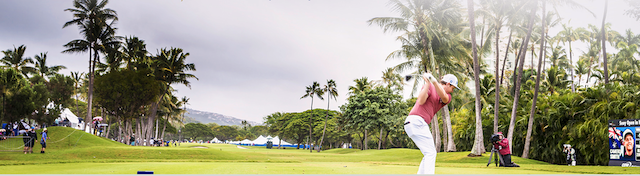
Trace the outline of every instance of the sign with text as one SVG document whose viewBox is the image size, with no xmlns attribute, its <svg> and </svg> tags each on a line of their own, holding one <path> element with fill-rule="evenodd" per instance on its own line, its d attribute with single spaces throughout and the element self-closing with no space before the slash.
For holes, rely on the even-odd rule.
<svg viewBox="0 0 640 176">
<path fill-rule="evenodd" d="M 610 153 L 609 156 L 609 166 L 640 166 L 640 119 L 622 119 L 618 120 L 610 120 L 608 128 Z"/>
</svg>

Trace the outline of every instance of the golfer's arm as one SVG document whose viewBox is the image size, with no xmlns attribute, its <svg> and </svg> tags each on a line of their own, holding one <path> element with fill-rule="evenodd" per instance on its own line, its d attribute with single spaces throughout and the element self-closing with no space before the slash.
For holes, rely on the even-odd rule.
<svg viewBox="0 0 640 176">
<path fill-rule="evenodd" d="M 418 105 L 423 105 L 425 103 L 429 96 L 428 92 L 431 85 L 428 81 L 420 92 L 418 96 L 416 101 L 420 104 Z"/>
<path fill-rule="evenodd" d="M 435 83 L 432 85 L 434 85 L 436 92 L 440 98 L 441 98 L 443 103 L 448 104 L 449 102 L 449 96 L 445 96 L 447 95 L 442 87 L 440 83 Z"/>
</svg>

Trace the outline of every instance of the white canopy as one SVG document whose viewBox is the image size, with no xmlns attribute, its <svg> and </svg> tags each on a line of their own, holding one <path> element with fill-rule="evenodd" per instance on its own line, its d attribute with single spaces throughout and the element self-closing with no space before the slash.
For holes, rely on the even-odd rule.
<svg viewBox="0 0 640 176">
<path fill-rule="evenodd" d="M 220 143 L 223 142 L 218 139 L 216 138 L 218 137 L 213 137 L 215 138 L 210 141 L 212 143 Z"/>
<path fill-rule="evenodd" d="M 243 139 L 245 140 L 240 141 L 240 143 L 247 144 L 252 143 L 252 141 L 247 139 Z"/>
<path fill-rule="evenodd" d="M 77 116 L 70 111 L 70 109 L 66 108 L 60 113 L 60 117 L 63 121 L 65 118 L 69 120 L 69 122 L 74 123 L 79 123 L 79 120 Z"/>
<path fill-rule="evenodd" d="M 268 139 L 264 137 L 261 135 L 256 139 L 251 142 L 255 144 L 266 144 L 268 140 Z"/>
<path fill-rule="evenodd" d="M 273 138 L 272 137 L 272 141 L 274 145 L 278 145 L 279 141 L 280 143 L 279 139 L 280 140 L 278 136 L 277 136 Z M 293 145 L 283 140 L 282 142 L 281 140 L 281 145 Z M 268 136 L 267 138 L 268 138 L 272 136 Z"/>
</svg>

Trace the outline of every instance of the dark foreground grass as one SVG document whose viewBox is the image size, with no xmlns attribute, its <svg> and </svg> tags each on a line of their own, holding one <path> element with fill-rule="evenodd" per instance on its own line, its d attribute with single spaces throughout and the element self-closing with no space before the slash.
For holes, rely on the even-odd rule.
<svg viewBox="0 0 640 176">
<path fill-rule="evenodd" d="M 158 174 L 415 174 L 422 157 L 421 151 L 414 149 L 362 150 L 352 149 L 335 149 L 311 153 L 307 150 L 298 150 L 294 148 L 280 149 L 266 149 L 262 147 L 247 147 L 243 149 L 233 145 L 223 144 L 183 144 L 178 147 L 132 147 L 69 128 L 57 127 L 51 127 L 49 131 L 51 137 L 46 154 L 38 153 L 41 146 L 37 143 L 32 154 L 23 154 L 19 152 L 0 152 L 0 169 L 6 174 L 118 174 L 123 173 L 130 174 L 142 170 L 150 170 Z M 444 174 L 607 174 L 633 174 L 640 173 L 640 168 L 628 168 L 601 166 L 580 166 L 572 167 L 561 165 L 554 165 L 538 161 L 513 157 L 514 161 L 523 167 L 517 168 L 499 168 L 494 165 L 486 166 L 488 159 L 488 153 L 480 157 L 467 157 L 468 152 L 438 153 L 435 173 Z"/>
</svg>

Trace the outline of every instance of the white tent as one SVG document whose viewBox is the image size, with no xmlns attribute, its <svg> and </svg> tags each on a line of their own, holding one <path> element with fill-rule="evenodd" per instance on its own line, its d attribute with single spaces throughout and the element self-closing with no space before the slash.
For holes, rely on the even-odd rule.
<svg viewBox="0 0 640 176">
<path fill-rule="evenodd" d="M 222 143 L 222 140 L 221 142 L 218 138 L 217 140 L 217 137 L 216 137 L 209 142 L 214 143 Z"/>
<path fill-rule="evenodd" d="M 261 134 L 257 139 L 252 141 L 253 144 L 258 145 L 266 145 L 266 144 L 268 140 L 268 139 L 264 137 Z"/>
<path fill-rule="evenodd" d="M 273 145 L 276 146 L 280 143 L 280 144 L 284 146 L 285 145 L 294 145 L 283 140 L 282 141 L 278 141 L 280 140 L 278 136 L 277 136 L 273 138 L 272 139 Z M 268 136 L 267 138 L 268 138 L 272 136 Z"/>
<path fill-rule="evenodd" d="M 68 119 L 72 128 L 78 129 L 82 129 L 82 127 L 84 124 L 84 122 L 80 123 L 79 120 L 79 118 L 72 112 L 67 108 L 65 108 L 60 114 L 60 118 L 59 118 L 62 122 L 64 119 Z M 77 126 L 79 125 L 80 127 Z"/>
</svg>

